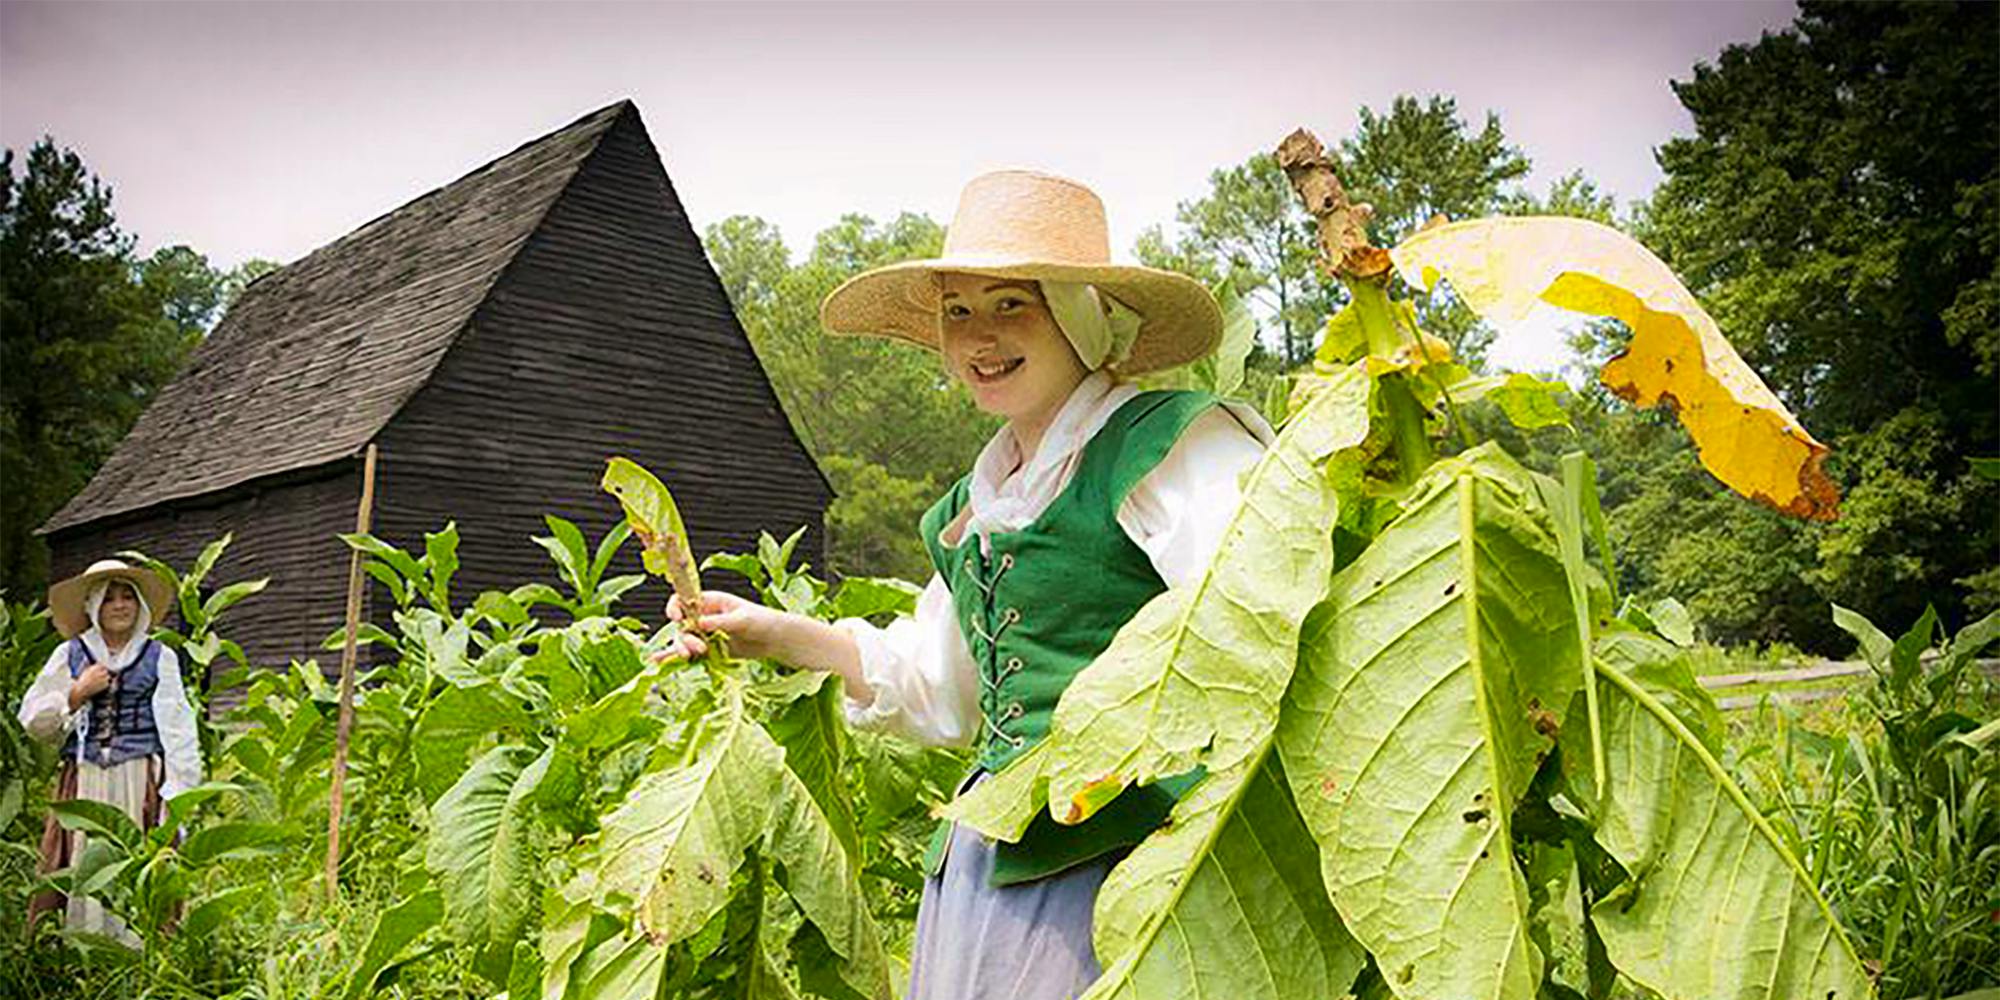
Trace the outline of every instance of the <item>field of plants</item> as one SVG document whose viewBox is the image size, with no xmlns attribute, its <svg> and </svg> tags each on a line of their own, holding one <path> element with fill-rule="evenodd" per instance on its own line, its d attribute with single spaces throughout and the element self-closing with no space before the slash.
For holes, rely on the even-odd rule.
<svg viewBox="0 0 2000 1000">
<path fill-rule="evenodd" d="M 45 887 L 98 896 L 140 936 L 140 950 L 44 925 L 0 940 L 0 994 L 41 997 L 889 998 L 900 990 L 921 880 L 920 855 L 937 813 L 1011 840 L 1040 814 L 1077 824 L 1135 785 L 1203 769 L 1168 824 L 1118 863 L 1098 900 L 1093 941 L 1106 973 L 1088 997 L 1834 1000 L 1992 995 L 2000 965 L 2000 700 L 1978 657 L 2000 637 L 2000 614 L 1884 635 L 1859 609 L 1827 608 L 1871 670 L 1846 699 L 1797 709 L 1773 702 L 1726 718 L 1696 677 L 1714 664 L 1676 603 L 1623 596 L 1591 457 L 1575 452 L 1534 469 L 1485 428 L 1535 429 L 1567 422 L 1559 386 L 1524 375 L 1477 375 L 1420 328 L 1417 301 L 1444 282 L 1480 316 L 1505 322 L 1542 302 L 1615 321 L 1626 341 L 1601 378 L 1621 398 L 1674 411 L 1712 474 L 1745 498 L 1797 517 L 1826 517 L 1836 500 L 1819 444 L 1737 356 L 1687 289 L 1650 253 L 1612 228 L 1575 219 L 1519 218 L 1433 225 L 1381 250 L 1313 139 L 1297 133 L 1278 159 L 1318 226 L 1319 253 L 1348 294 L 1309 367 L 1266 393 L 1281 436 L 1243 483 L 1243 503 L 1205 577 L 1150 602 L 1064 694 L 1049 738 L 972 794 L 951 800 L 967 758 L 846 730 L 833 681 L 716 651 L 696 662 L 655 657 L 674 635 L 658 610 L 622 603 L 641 578 L 609 575 L 614 554 L 631 544 L 685 599 L 720 571 L 744 577 L 768 604 L 827 619 L 908 614 L 915 585 L 872 577 L 822 581 L 769 534 L 752 554 L 691 553 L 668 487 L 619 459 L 605 475 L 627 518 L 594 541 L 572 522 L 548 517 L 549 579 L 472 595 L 456 590 L 457 534 L 446 524 L 411 552 L 362 534 L 347 538 L 396 626 L 359 630 L 366 656 L 341 781 L 338 872 L 325 880 L 340 696 L 316 663 L 250 664 L 228 639 L 227 612 L 264 582 L 209 580 L 227 538 L 171 575 L 181 599 L 177 626 L 159 636 L 241 701 L 210 716 L 201 737 L 212 780 L 169 803 L 170 821 L 150 833 L 101 806 L 47 802 L 52 753 L 0 722 L 0 912 L 17 915 Z M 44 611 L 9 603 L 0 626 L 0 695 L 13 704 L 55 643 Z M 1225 283 L 1229 332 L 1217 356 L 1162 383 L 1240 393 L 1253 325 Z M 47 818 L 91 836 L 73 869 L 39 877 L 35 849 Z"/>
</svg>

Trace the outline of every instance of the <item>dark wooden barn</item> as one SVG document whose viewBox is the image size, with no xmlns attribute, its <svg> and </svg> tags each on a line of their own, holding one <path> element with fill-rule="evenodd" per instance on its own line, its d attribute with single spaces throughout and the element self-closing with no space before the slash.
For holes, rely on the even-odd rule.
<svg viewBox="0 0 2000 1000">
<path fill-rule="evenodd" d="M 232 609 L 226 629 L 259 664 L 307 658 L 343 618 L 347 550 L 336 534 L 353 530 L 364 447 L 379 446 L 375 533 L 407 548 L 453 519 L 462 537 L 457 596 L 554 576 L 545 552 L 529 540 L 550 512 L 578 521 L 594 539 L 620 516 L 597 484 L 608 454 L 627 454 L 656 471 L 677 492 L 697 551 L 748 550 L 759 532 L 809 527 L 801 552 L 823 563 L 823 516 L 832 491 L 788 423 L 674 190 L 635 106 L 627 100 L 593 113 L 412 201 L 251 285 L 84 489 L 44 525 L 58 574 L 68 575 L 106 554 L 133 547 L 181 565 L 224 531 L 236 535 L 216 579 L 272 578 L 268 591 Z M 653 583 L 628 597 L 628 606 L 659 608 L 666 591 Z M 388 596 L 371 583 L 369 618 L 387 626 Z M 628 546 L 624 571 L 637 572 L 636 551 Z"/>
</svg>

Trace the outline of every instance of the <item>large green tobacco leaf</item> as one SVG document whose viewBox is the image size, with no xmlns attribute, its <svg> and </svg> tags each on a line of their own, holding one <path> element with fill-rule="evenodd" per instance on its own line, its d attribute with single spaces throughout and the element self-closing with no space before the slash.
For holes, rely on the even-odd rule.
<svg viewBox="0 0 2000 1000">
<path fill-rule="evenodd" d="M 1597 670 L 1608 776 L 1603 789 L 1592 788 L 1588 774 L 1574 768 L 1569 780 L 1595 805 L 1596 841 L 1624 867 L 1631 879 L 1592 907 L 1591 919 L 1613 963 L 1624 975 L 1669 1000 L 1858 1000 L 1872 996 L 1868 975 L 1809 876 L 1719 763 L 1703 730 L 1715 724 L 1714 709 L 1675 648 L 1663 642 L 1627 634 L 1606 636 L 1599 644 Z"/>
<path fill-rule="evenodd" d="M 884 1000 L 891 992 L 887 958 L 859 882 L 860 857 L 847 852 L 821 802 L 796 772 L 786 769 L 781 778 L 778 807 L 771 827 L 768 855 L 784 868 L 784 886 L 812 926 L 802 933 L 818 935 L 807 950 L 833 953 L 801 970 L 810 990 L 824 996 Z"/>
<path fill-rule="evenodd" d="M 535 854 L 531 838 L 535 790 L 549 765 L 550 755 L 519 746 L 500 746 L 482 755 L 434 806 L 425 864 L 437 879 L 444 898 L 446 928 L 456 941 L 481 949 L 481 972 L 500 979 L 534 904 Z"/>
<path fill-rule="evenodd" d="M 1334 997 L 1343 995 L 1363 965 L 1363 955 L 1334 912 L 1318 879 L 1316 849 L 1294 806 L 1277 758 L 1266 750 L 1234 771 L 1207 776 L 1177 806 L 1171 826 L 1149 838 L 1112 872 L 1101 890 L 1095 909 L 1094 945 L 1106 972 L 1084 997 L 1088 999 L 1172 1000 Z"/>
<path fill-rule="evenodd" d="M 885 998 L 890 992 L 887 960 L 858 879 L 863 857 L 857 823 L 842 780 L 842 737 L 839 710 L 840 688 L 824 674 L 810 675 L 812 692 L 789 703 L 770 724 L 770 733 L 784 749 L 786 768 L 781 780 L 781 800 L 772 823 L 767 856 L 782 866 L 784 886 L 810 923 L 802 932 L 801 950 L 813 960 L 800 962 L 806 988 L 825 997 Z"/>
<path fill-rule="evenodd" d="M 1083 820 L 1123 785 L 1149 782 L 1205 765 L 1212 771 L 1230 771 L 1265 747 L 1294 665 L 1300 623 L 1322 596 L 1332 562 L 1330 530 L 1337 516 L 1337 495 L 1320 468 L 1333 453 L 1360 444 L 1366 434 L 1370 379 L 1358 366 L 1329 381 L 1296 415 L 1242 484 L 1242 499 L 1206 573 L 1191 585 L 1175 588 L 1148 603 L 1064 692 L 1052 724 L 1052 750 L 1046 768 L 1052 812 L 1069 823 Z"/>
<path fill-rule="evenodd" d="M 543 1000 L 558 1000 L 565 997 L 593 1000 L 653 1000 L 660 995 L 660 980 L 669 962 L 669 949 L 655 945 L 642 933 L 619 931 L 594 940 L 588 934 L 595 929 L 586 902 L 579 912 L 565 913 L 569 919 L 555 929 L 562 934 L 560 949 L 552 953 L 546 940 L 543 953 L 550 959 L 544 968 Z"/>
<path fill-rule="evenodd" d="M 1325 882 L 1347 927 L 1374 956 L 1388 985 L 1399 997 L 1525 1000 L 1537 994 L 1544 959 L 1528 938 L 1530 895 L 1512 856 L 1509 814 L 1526 789 L 1582 679 L 1577 638 L 1558 544 L 1529 473 L 1489 444 L 1437 464 L 1416 484 L 1402 514 L 1352 563 L 1334 575 L 1326 602 L 1309 621 L 1278 734 L 1278 746 L 1303 817 L 1320 846 Z"/>
<path fill-rule="evenodd" d="M 427 889 L 380 913 L 342 995 L 343 1000 L 352 1000 L 376 994 L 379 979 L 396 965 L 396 958 L 438 921 L 442 911 L 440 896 L 435 889 Z"/>
<path fill-rule="evenodd" d="M 728 900 L 730 882 L 747 849 L 764 837 L 778 804 L 784 767 L 780 748 L 743 711 L 740 698 L 732 698 L 717 728 L 690 764 L 681 768 L 649 774 L 638 780 L 623 806 L 606 816 L 597 846 L 594 896 L 601 904 L 616 899 L 630 902 L 639 926 L 656 945 L 668 945 L 695 932 Z"/>
<path fill-rule="evenodd" d="M 1288 422 L 1282 434 L 1243 481 L 1243 497 L 1207 571 L 1200 579 L 1157 596 L 1120 630 L 1108 648 L 1068 686 L 1056 710 L 1046 751 L 1020 769 L 1039 768 L 1052 815 L 1062 822 L 1081 822 L 1131 784 L 1143 784 L 1205 766 L 1216 772 L 1237 770 L 1266 746 L 1294 665 L 1300 622 L 1321 597 L 1332 563 L 1330 530 L 1337 516 L 1337 495 L 1321 467 L 1335 452 L 1360 444 L 1366 433 L 1370 380 L 1358 365 L 1329 380 Z M 1019 781 L 992 781 L 977 790 L 952 814 L 991 834 L 1021 829 L 1039 794 L 1011 795 Z"/>
<path fill-rule="evenodd" d="M 495 731 L 533 732 L 539 726 L 518 700 L 493 681 L 480 679 L 468 684 L 447 686 L 426 707 L 413 728 L 412 747 L 418 784 L 427 800 L 436 801 L 465 771 L 469 754 L 480 741 Z"/>
<path fill-rule="evenodd" d="M 803 674 L 814 682 L 813 692 L 786 705 L 771 721 L 768 728 L 772 737 L 784 748 L 786 765 L 812 799 L 848 858 L 858 860 L 862 854 L 856 818 L 840 777 L 842 754 L 841 692 L 838 684 L 831 682 L 827 673 Z"/>
</svg>

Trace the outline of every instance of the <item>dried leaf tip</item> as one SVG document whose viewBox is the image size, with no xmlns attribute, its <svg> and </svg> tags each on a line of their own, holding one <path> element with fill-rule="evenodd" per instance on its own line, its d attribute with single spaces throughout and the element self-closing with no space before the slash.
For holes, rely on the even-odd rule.
<svg viewBox="0 0 2000 1000">
<path fill-rule="evenodd" d="M 681 515 L 671 493 L 659 479 L 639 464 L 623 457 L 611 457 L 600 486 L 619 501 L 627 521 L 642 544 L 642 559 L 648 572 L 668 579 L 686 614 L 691 627 L 698 629 L 701 593 L 698 569 Z"/>
<path fill-rule="evenodd" d="M 1387 274 L 1391 267 L 1386 252 L 1370 245 L 1365 225 L 1373 215 L 1372 206 L 1351 202 L 1336 173 L 1334 163 L 1319 140 L 1302 127 L 1282 140 L 1276 152 L 1277 160 L 1307 211 L 1318 221 L 1321 264 L 1335 277 L 1372 278 Z"/>
</svg>

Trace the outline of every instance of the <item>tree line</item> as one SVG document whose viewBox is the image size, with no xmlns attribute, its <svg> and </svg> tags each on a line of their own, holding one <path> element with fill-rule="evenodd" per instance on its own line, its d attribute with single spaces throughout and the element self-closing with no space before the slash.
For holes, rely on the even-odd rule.
<svg viewBox="0 0 2000 1000">
<path fill-rule="evenodd" d="M 1790 29 L 1732 47 L 1671 86 L 1696 128 L 1656 150 L 1665 179 L 1646 201 L 1621 207 L 1580 172 L 1531 191 L 1529 154 L 1508 140 L 1498 115 L 1469 122 L 1449 96 L 1405 96 L 1359 112 L 1357 127 L 1333 148 L 1354 197 L 1374 205 L 1374 242 L 1387 246 L 1436 217 L 1561 213 L 1611 223 L 1635 235 L 1689 283 L 1738 350 L 1832 453 L 1827 466 L 1843 490 L 1842 517 L 1828 523 L 1796 523 L 1739 501 L 1703 472 L 1680 427 L 1665 413 L 1632 410 L 1591 384 L 1569 398 L 1570 426 L 1523 433 L 1516 452 L 1548 460 L 1579 445 L 1596 456 L 1625 592 L 1683 601 L 1711 640 L 1844 652 L 1847 640 L 1828 625 L 1827 603 L 1864 608 L 1895 632 L 1933 603 L 1950 622 L 2000 605 L 2000 485 L 1979 474 L 1972 460 L 2000 454 L 2000 58 L 1990 43 L 2000 23 L 1995 5 L 1803 5 Z M 185 246 L 139 258 L 112 218 L 109 192 L 74 155 L 44 140 L 17 179 L 11 152 L 0 202 L 0 273 L 6 390 L 0 425 L 0 580 L 15 595 L 44 586 L 47 559 L 31 529 L 79 488 L 235 293 L 268 262 L 222 271 Z M 924 508 L 960 474 L 995 427 L 928 356 L 877 340 L 828 337 L 818 326 L 817 303 L 845 278 L 881 263 L 936 254 L 944 233 L 938 221 L 908 212 L 886 221 L 846 215 L 797 255 L 764 219 L 734 216 L 706 229 L 706 249 L 795 427 L 839 493 L 828 514 L 829 572 L 923 578 L 930 571 L 913 526 Z M 1139 235 L 1132 256 L 1213 283 L 1228 277 L 1255 305 L 1263 327 L 1244 390 L 1254 401 L 1286 373 L 1307 365 L 1345 293 L 1315 267 L 1313 233 L 1270 155 L 1213 171 L 1206 190 Z M 1494 334 L 1447 294 L 1428 299 L 1419 322 L 1478 370 Z M 1623 348 L 1622 327 L 1585 326 L 1571 346 L 1595 363 Z"/>
<path fill-rule="evenodd" d="M 48 551 L 34 529 L 84 486 L 151 400 L 249 281 L 278 265 L 258 259 L 224 270 L 187 245 L 167 246 L 141 258 L 134 236 L 117 226 L 110 187 L 91 173 L 78 155 L 45 136 L 19 162 L 13 149 L 0 156 L 0 374 L 0 511 L 0 588 L 17 597 L 39 594 L 49 579 Z"/>
</svg>

